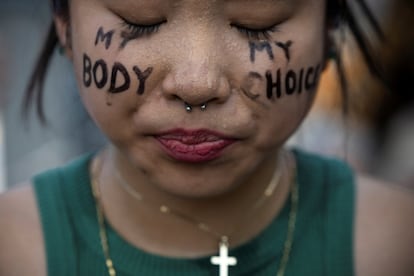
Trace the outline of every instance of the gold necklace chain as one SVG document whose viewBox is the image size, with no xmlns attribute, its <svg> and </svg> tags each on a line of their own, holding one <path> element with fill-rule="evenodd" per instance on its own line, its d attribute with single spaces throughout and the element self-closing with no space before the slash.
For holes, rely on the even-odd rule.
<svg viewBox="0 0 414 276">
<path fill-rule="evenodd" d="M 108 238 L 105 226 L 104 210 L 101 201 L 101 196 L 96 169 L 93 165 L 91 182 L 92 190 L 95 201 L 96 210 L 99 227 L 99 235 L 105 259 L 105 263 L 110 276 L 116 276 L 116 271 L 114 267 L 113 262 L 110 256 L 110 252 Z M 296 169 L 294 169 L 295 174 L 293 178 L 293 183 L 290 194 L 291 203 L 291 207 L 289 215 L 287 236 L 285 242 L 282 256 L 276 276 L 284 276 L 285 271 L 288 263 L 293 243 L 297 214 L 299 197 L 297 181 L 296 180 Z M 193 218 L 182 213 L 171 209 L 164 205 L 160 205 L 160 211 L 161 213 L 174 215 L 186 221 L 193 223 L 201 230 L 220 238 L 220 251 L 223 245 L 227 252 L 228 248 L 228 236 L 219 234 L 206 224 L 198 221 Z M 266 198 L 270 197 L 280 181 L 281 174 L 279 169 L 274 172 L 272 180 L 266 188 L 263 196 L 259 199 L 251 210 L 252 211 L 260 207 L 264 202 Z M 126 181 L 123 180 L 120 174 L 117 174 L 118 179 L 123 187 L 130 195 L 139 200 L 143 199 L 141 195 L 129 186 Z M 211 257 L 215 259 L 220 257 Z"/>
<path fill-rule="evenodd" d="M 159 205 L 152 204 L 148 201 L 146 201 L 147 204 L 152 205 L 156 208 L 159 208 L 159 211 L 164 214 L 169 214 L 174 216 L 195 226 L 200 230 L 216 237 L 217 239 L 227 243 L 229 242 L 229 236 L 230 238 L 239 227 L 234 227 L 234 230 L 232 232 L 225 234 L 221 234 L 217 231 L 210 227 L 208 224 L 194 218 L 177 209 L 173 209 L 163 204 Z M 272 179 L 264 190 L 259 199 L 255 203 L 247 212 L 240 224 L 246 220 L 253 215 L 255 211 L 259 209 L 274 193 L 280 182 L 282 174 L 282 170 L 279 164 L 283 164 L 284 159 L 285 155 L 281 153 L 278 158 L 278 164 L 277 168 L 273 174 Z M 144 201 L 144 197 L 129 185 L 127 181 L 121 175 L 117 169 L 115 175 L 116 178 L 121 187 L 130 195 L 135 199 L 142 202 Z"/>
</svg>

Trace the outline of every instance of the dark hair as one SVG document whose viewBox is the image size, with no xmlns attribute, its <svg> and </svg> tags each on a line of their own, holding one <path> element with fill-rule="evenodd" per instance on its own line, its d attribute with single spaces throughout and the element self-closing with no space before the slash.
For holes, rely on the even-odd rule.
<svg viewBox="0 0 414 276">
<path fill-rule="evenodd" d="M 46 119 L 43 107 L 43 91 L 45 79 L 51 59 L 55 49 L 59 43 L 54 23 L 52 22 L 49 28 L 46 39 L 28 83 L 23 101 L 23 114 L 26 119 L 31 106 L 36 103 L 37 114 L 42 124 L 46 124 Z M 69 21 L 69 0 L 52 0 L 51 2 L 53 14 Z"/>
<path fill-rule="evenodd" d="M 363 33 L 362 28 L 357 21 L 354 13 L 346 0 L 327 0 L 327 27 L 334 30 L 337 30 L 344 26 L 348 26 L 357 43 L 357 44 L 363 55 L 365 61 L 372 74 L 380 80 L 384 82 L 384 75 L 378 61 L 374 56 L 371 45 Z M 28 83 L 25 96 L 23 102 L 23 109 L 24 117 L 27 117 L 30 107 L 35 103 L 39 119 L 42 123 L 46 123 L 46 120 L 43 108 L 43 94 L 44 82 L 51 59 L 55 49 L 58 45 L 58 40 L 55 27 L 53 23 L 51 23 L 46 40 Z M 327 49 L 329 56 L 334 60 L 337 65 L 344 101 L 344 113 L 348 112 L 347 101 L 347 85 L 344 68 L 341 58 L 339 45 L 332 41 L 330 41 L 329 49 Z M 351 1 L 357 4 L 371 26 L 380 40 L 384 41 L 384 36 L 379 25 L 364 0 Z M 53 14 L 60 17 L 69 22 L 70 18 L 69 9 L 69 0 L 51 0 Z"/>
</svg>

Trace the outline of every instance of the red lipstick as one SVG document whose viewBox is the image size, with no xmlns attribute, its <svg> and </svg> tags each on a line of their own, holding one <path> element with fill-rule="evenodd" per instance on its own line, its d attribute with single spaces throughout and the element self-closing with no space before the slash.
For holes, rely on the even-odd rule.
<svg viewBox="0 0 414 276">
<path fill-rule="evenodd" d="M 193 163 L 198 163 L 210 161 L 220 157 L 224 149 L 234 143 L 236 139 L 228 137 L 222 134 L 206 129 L 194 130 L 174 129 L 155 136 L 155 137 L 160 143 L 163 150 L 172 158 L 178 161 Z"/>
</svg>

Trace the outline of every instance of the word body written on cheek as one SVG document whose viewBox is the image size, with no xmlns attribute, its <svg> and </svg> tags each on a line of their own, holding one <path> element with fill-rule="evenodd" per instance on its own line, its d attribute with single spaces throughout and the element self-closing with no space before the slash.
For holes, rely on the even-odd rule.
<svg viewBox="0 0 414 276">
<path fill-rule="evenodd" d="M 108 92 L 113 94 L 125 92 L 129 90 L 131 85 L 131 78 L 134 77 L 138 80 L 138 87 L 136 91 L 139 96 L 145 93 L 145 85 L 147 80 L 153 72 L 153 67 L 149 67 L 142 71 L 138 66 L 133 66 L 132 69 L 134 75 L 127 70 L 126 66 L 119 62 L 114 62 L 111 66 L 103 59 L 101 59 L 94 61 L 85 53 L 83 56 L 83 84 L 88 88 L 94 84 L 98 89 L 104 89 L 106 86 Z"/>
<path fill-rule="evenodd" d="M 316 87 L 318 83 L 321 71 L 320 65 L 315 66 L 311 66 L 306 68 L 303 68 L 297 71 L 289 70 L 283 75 L 281 69 L 276 70 L 274 75 L 272 71 L 268 70 L 265 75 L 266 79 L 267 88 L 266 92 L 267 98 L 271 100 L 277 98 L 281 98 L 283 95 L 283 91 L 285 91 L 285 94 L 289 96 L 295 94 L 295 93 L 300 94 L 304 91 L 313 91 Z"/>
</svg>

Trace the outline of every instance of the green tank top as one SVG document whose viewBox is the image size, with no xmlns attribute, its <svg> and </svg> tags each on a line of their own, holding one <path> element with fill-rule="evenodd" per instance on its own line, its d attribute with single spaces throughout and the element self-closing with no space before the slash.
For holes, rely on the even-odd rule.
<svg viewBox="0 0 414 276">
<path fill-rule="evenodd" d="M 293 150 L 297 160 L 297 178 L 299 190 L 299 205 L 293 247 L 286 270 L 285 276 L 324 276 L 347 276 L 354 275 L 353 255 L 353 245 L 355 192 L 353 172 L 343 162 L 318 156 L 298 150 Z M 44 235 L 48 275 L 55 276 L 101 276 L 108 275 L 99 236 L 99 229 L 90 182 L 88 167 L 93 154 L 89 154 L 80 158 L 61 168 L 51 170 L 34 177 L 34 186 Z M 218 275 L 218 267 L 210 264 L 210 257 L 190 259 L 169 258 L 150 254 L 131 245 L 115 232 L 110 226 L 106 224 L 112 259 L 118 275 L 151 276 Z M 280 213 L 267 228 L 246 244 L 230 250 L 229 254 L 238 258 L 238 265 L 229 269 L 229 275 L 264 276 L 275 276 L 279 265 L 287 233 L 290 204 L 289 199 Z"/>
</svg>

